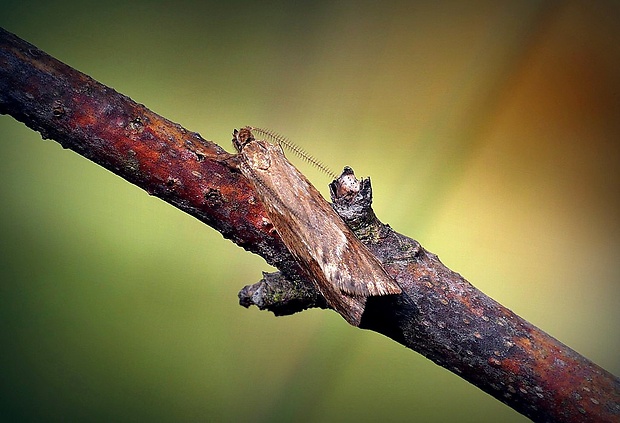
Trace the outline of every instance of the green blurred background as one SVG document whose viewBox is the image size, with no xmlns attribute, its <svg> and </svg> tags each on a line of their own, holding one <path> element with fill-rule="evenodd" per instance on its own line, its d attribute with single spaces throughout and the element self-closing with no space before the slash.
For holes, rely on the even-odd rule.
<svg viewBox="0 0 620 423">
<path fill-rule="evenodd" d="M 349 164 L 359 176 L 372 175 L 377 215 L 397 230 L 415 238 L 487 294 L 614 374 L 620 374 L 620 222 L 620 28 L 620 7 L 618 1 L 336 2 L 120 2 L 107 1 L 51 2 L 0 1 L 0 25 L 75 68 L 230 150 L 231 130 L 246 124 L 268 127 L 286 135 L 336 171 Z M 237 292 L 243 285 L 255 282 L 268 267 L 260 258 L 241 250 L 212 229 L 31 130 L 8 116 L 0 116 L 0 418 L 7 421 L 344 421 L 522 421 L 526 419 L 453 374 L 380 335 L 351 328 L 333 312 L 314 310 L 283 318 L 237 305 Z M 300 163 L 300 167 L 325 194 L 329 178 Z"/>
</svg>

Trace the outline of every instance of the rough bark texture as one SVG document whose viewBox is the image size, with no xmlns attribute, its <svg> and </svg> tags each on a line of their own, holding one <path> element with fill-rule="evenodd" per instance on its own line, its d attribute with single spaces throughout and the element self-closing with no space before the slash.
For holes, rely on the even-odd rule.
<svg viewBox="0 0 620 423">
<path fill-rule="evenodd" d="M 351 198 L 337 197 L 339 180 L 332 182 L 331 189 L 334 207 L 359 237 L 381 261 L 384 267 L 403 289 L 403 295 L 369 298 L 360 327 L 380 332 L 416 351 L 474 384 L 535 421 L 618 421 L 620 383 L 615 377 L 515 314 L 478 290 L 462 277 L 442 264 L 437 256 L 425 250 L 417 241 L 397 233 L 376 218 L 371 208 L 372 195 L 369 179 L 365 179 L 357 196 Z M 289 285 L 286 280 L 273 275 L 241 292 L 256 295 L 262 285 L 268 285 L 270 293 L 287 290 Z M 315 301 L 315 296 L 309 296 L 305 304 L 302 298 L 297 298 L 297 304 L 303 304 L 304 308 Z"/>
<path fill-rule="evenodd" d="M 279 238 L 265 223 L 266 214 L 251 187 L 234 166 L 234 159 L 218 146 L 148 110 L 139 104 L 60 62 L 10 33 L 0 29 L 0 113 L 9 114 L 42 134 L 43 138 L 51 138 L 208 224 L 239 245 L 262 256 L 287 276 L 266 276 L 266 281 L 244 289 L 240 294 L 242 305 L 256 304 L 280 314 L 288 314 L 312 306 L 325 307 L 325 302 L 310 286 L 299 279 L 297 266 Z M 445 267 L 436 256 L 423 249 L 416 241 L 396 233 L 376 220 L 370 208 L 370 183 L 366 181 L 357 198 L 335 199 L 335 207 L 403 288 L 404 295 L 369 298 L 361 327 L 382 333 L 427 357 L 477 386 L 535 421 L 591 422 L 620 420 L 620 380 L 519 317 L 476 289 L 459 275 Z"/>
<path fill-rule="evenodd" d="M 276 234 L 270 232 L 266 225 L 264 207 L 257 201 L 249 183 L 231 164 L 231 155 L 216 144 L 152 112 L 142 105 L 57 60 L 0 27 L 0 114 L 8 114 L 40 133 L 44 139 L 54 139 L 63 146 L 78 153 L 218 230 L 225 237 L 250 251 L 262 255 L 270 264 L 296 275 L 296 265 Z"/>
</svg>

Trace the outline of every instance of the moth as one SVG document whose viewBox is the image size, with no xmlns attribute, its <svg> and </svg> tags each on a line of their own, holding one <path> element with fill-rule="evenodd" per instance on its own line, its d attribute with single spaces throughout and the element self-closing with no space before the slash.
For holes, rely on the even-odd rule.
<svg viewBox="0 0 620 423">
<path fill-rule="evenodd" d="M 233 144 L 238 153 L 237 167 L 252 184 L 266 210 L 271 223 L 308 278 L 325 298 L 328 304 L 354 326 L 359 325 L 366 298 L 370 296 L 401 294 L 401 288 L 386 272 L 378 260 L 354 234 L 317 190 L 286 158 L 280 145 L 255 139 L 250 126 L 234 132 Z M 262 133 L 268 132 L 256 129 Z"/>
</svg>

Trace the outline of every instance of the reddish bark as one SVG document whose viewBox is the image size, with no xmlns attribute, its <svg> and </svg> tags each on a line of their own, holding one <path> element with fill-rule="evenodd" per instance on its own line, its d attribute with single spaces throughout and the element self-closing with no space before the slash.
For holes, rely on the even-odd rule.
<svg viewBox="0 0 620 423">
<path fill-rule="evenodd" d="M 279 266 L 288 261 L 288 252 L 275 234 L 264 225 L 264 208 L 255 198 L 249 184 L 231 164 L 231 155 L 216 144 L 158 115 L 127 97 L 64 64 L 24 41 L 0 28 L 0 113 L 11 115 L 42 135 L 44 139 L 54 139 L 63 146 L 78 153 L 211 226 L 239 245 L 262 256 L 270 263 Z"/>
<path fill-rule="evenodd" d="M 164 118 L 53 58 L 10 33 L 0 29 L 0 113 L 9 114 L 42 134 L 43 138 L 51 138 L 213 227 L 235 243 L 258 254 L 293 278 L 298 274 L 297 266 L 278 237 L 265 222 L 265 212 L 248 183 L 233 166 L 234 158 L 216 145 Z M 405 295 L 370 298 L 361 326 L 382 333 L 430 358 L 534 420 L 575 422 L 620 421 L 620 383 L 618 379 L 519 317 L 476 289 L 413 241 L 375 223 L 361 228 L 381 236 L 362 237 L 405 291 Z M 298 290 L 294 282 L 292 291 L 315 298 L 314 305 L 325 305 L 308 286 Z"/>
</svg>

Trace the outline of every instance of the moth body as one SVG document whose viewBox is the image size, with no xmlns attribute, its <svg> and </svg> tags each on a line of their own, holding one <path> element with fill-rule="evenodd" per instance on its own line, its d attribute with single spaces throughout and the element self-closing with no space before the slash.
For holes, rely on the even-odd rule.
<svg viewBox="0 0 620 423">
<path fill-rule="evenodd" d="M 352 232 L 313 185 L 287 160 L 280 146 L 254 138 L 249 127 L 235 133 L 234 144 L 239 153 L 239 167 L 244 176 L 251 181 L 266 209 L 273 226 L 308 278 L 325 298 L 330 306 L 338 312 L 350 323 L 358 326 L 362 310 L 354 305 L 369 296 L 399 294 L 402 290 L 386 272 L 378 260 Z"/>
</svg>

